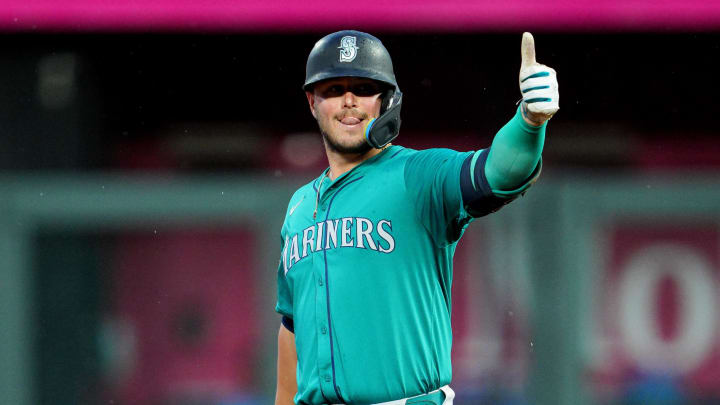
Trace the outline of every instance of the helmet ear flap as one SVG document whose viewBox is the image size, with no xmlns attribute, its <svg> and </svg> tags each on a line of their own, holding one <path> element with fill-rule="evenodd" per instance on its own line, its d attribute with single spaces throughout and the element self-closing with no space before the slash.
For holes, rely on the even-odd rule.
<svg viewBox="0 0 720 405">
<path fill-rule="evenodd" d="M 380 114 L 382 114 L 387 111 L 389 107 L 393 97 L 396 90 L 395 88 L 389 88 L 382 92 L 380 97 L 382 101 L 380 110 Z"/>
<path fill-rule="evenodd" d="M 391 91 L 391 95 L 383 100 L 381 107 L 381 113 L 378 118 L 369 121 L 365 129 L 365 136 L 368 143 L 375 148 L 382 148 L 393 140 L 398 136 L 401 124 L 400 113 L 402 102 L 402 93 L 397 87 Z M 382 105 L 386 105 L 386 109 L 383 111 Z"/>
</svg>

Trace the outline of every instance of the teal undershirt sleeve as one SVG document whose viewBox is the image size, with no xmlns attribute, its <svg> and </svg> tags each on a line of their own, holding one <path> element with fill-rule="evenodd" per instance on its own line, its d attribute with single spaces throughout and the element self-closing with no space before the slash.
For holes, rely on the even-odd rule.
<svg viewBox="0 0 720 405">
<path fill-rule="evenodd" d="M 513 118 L 497 132 L 492 143 L 484 170 L 489 185 L 494 193 L 503 194 L 503 191 L 515 190 L 526 182 L 537 166 L 540 159 L 543 147 L 547 122 L 538 127 L 532 126 L 525 122 L 519 107 Z"/>
</svg>

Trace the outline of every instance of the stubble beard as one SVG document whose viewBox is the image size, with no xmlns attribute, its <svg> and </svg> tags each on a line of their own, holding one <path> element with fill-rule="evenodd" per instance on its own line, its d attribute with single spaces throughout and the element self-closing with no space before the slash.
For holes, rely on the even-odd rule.
<svg viewBox="0 0 720 405">
<path fill-rule="evenodd" d="M 372 149 L 372 146 L 368 144 L 364 138 L 353 144 L 348 145 L 342 144 L 336 138 L 331 135 L 318 123 L 325 147 L 331 151 L 342 154 L 353 154 L 362 155 L 368 152 Z"/>
</svg>

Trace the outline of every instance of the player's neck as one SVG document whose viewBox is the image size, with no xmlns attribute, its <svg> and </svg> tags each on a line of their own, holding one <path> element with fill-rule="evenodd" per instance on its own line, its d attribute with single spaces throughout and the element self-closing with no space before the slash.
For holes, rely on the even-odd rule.
<svg viewBox="0 0 720 405">
<path fill-rule="evenodd" d="M 385 149 L 371 149 L 365 153 L 361 154 L 350 154 L 342 153 L 329 149 L 326 145 L 326 152 L 328 159 L 330 169 L 328 175 L 329 178 L 334 181 L 338 177 L 351 170 L 358 165 L 368 159 L 369 159 L 383 151 Z"/>
</svg>

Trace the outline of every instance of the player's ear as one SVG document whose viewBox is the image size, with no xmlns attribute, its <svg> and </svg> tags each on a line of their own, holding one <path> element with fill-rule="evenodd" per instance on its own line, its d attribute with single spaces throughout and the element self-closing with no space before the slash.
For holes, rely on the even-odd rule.
<svg viewBox="0 0 720 405">
<path fill-rule="evenodd" d="M 306 91 L 306 95 L 309 105 L 312 114 L 317 120 L 317 118 L 315 110 L 315 100 L 313 92 Z"/>
</svg>

